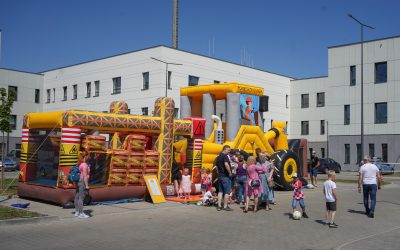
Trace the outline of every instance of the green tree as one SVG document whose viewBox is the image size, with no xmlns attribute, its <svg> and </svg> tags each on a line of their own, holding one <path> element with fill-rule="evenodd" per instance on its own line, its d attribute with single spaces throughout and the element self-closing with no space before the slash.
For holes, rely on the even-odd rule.
<svg viewBox="0 0 400 250">
<path fill-rule="evenodd" d="M 16 94 L 13 90 L 9 90 L 9 91 L 8 95 L 5 88 L 0 88 L 0 130 L 2 133 L 2 154 L 1 158 L 3 163 L 5 156 L 5 133 L 10 133 L 12 130 L 10 124 L 10 117 L 13 105 L 16 95 Z M 4 189 L 4 165 L 2 164 L 1 184 L 1 188 Z"/>
</svg>

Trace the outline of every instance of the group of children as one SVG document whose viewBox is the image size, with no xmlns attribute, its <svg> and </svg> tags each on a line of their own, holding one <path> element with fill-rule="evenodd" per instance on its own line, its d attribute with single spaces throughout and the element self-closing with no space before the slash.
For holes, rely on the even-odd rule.
<svg viewBox="0 0 400 250">
<path fill-rule="evenodd" d="M 336 183 L 334 182 L 336 174 L 331 169 L 328 173 L 328 179 L 324 182 L 323 193 L 325 197 L 326 203 L 326 209 L 325 220 L 324 224 L 328 225 L 332 228 L 337 228 L 338 226 L 334 221 L 336 213 L 336 204 L 337 200 Z M 298 178 L 297 173 L 293 173 L 293 178 L 294 180 L 292 184 L 294 191 L 292 203 L 293 213 L 296 211 L 297 204 L 298 202 L 302 210 L 302 218 L 309 218 L 305 211 L 304 194 L 302 190 L 302 181 Z"/>
</svg>

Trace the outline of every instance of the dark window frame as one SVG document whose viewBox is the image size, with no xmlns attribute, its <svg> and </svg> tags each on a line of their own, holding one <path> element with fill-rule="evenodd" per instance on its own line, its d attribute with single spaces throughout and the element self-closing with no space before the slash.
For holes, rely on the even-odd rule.
<svg viewBox="0 0 400 250">
<path fill-rule="evenodd" d="M 40 89 L 35 89 L 35 103 L 40 103 Z"/>
<path fill-rule="evenodd" d="M 46 103 L 50 103 L 51 99 L 51 89 L 46 89 Z"/>
<path fill-rule="evenodd" d="M 86 82 L 86 98 L 90 98 L 91 96 L 91 90 L 92 86 L 91 88 L 91 82 Z"/>
<path fill-rule="evenodd" d="M 112 77 L 113 86 L 112 93 L 113 95 L 117 94 L 121 94 L 122 88 L 122 78 L 120 77 L 114 77 L 113 79 Z"/>
<path fill-rule="evenodd" d="M 383 143 L 381 144 L 382 150 L 382 159 L 384 162 L 388 162 L 388 145 L 387 143 Z"/>
<path fill-rule="evenodd" d="M 369 155 L 371 158 L 375 157 L 375 144 L 373 143 L 369 143 Z"/>
<path fill-rule="evenodd" d="M 309 108 L 309 94 L 301 94 L 301 108 Z M 306 98 L 307 96 L 307 100 L 306 102 Z"/>
<path fill-rule="evenodd" d="M 172 71 L 168 71 L 167 75 L 167 79 L 168 89 L 171 90 L 172 90 L 171 78 L 172 76 Z"/>
<path fill-rule="evenodd" d="M 348 125 L 350 124 L 351 110 L 350 105 L 344 105 L 344 125 Z M 348 109 L 348 110 L 346 109 L 347 107 Z"/>
<path fill-rule="evenodd" d="M 301 121 L 301 135 L 309 135 L 309 121 Z"/>
<path fill-rule="evenodd" d="M 143 72 L 142 75 L 143 79 L 143 83 L 141 91 L 142 90 L 147 90 L 149 89 L 150 81 L 150 76 L 149 72 Z"/>
<path fill-rule="evenodd" d="M 188 86 L 198 86 L 199 82 L 199 80 L 200 78 L 196 76 L 190 75 L 188 77 Z"/>
<path fill-rule="evenodd" d="M 356 84 L 356 65 L 352 65 L 351 67 L 350 65 L 350 86 L 355 86 Z"/>
<path fill-rule="evenodd" d="M 68 93 L 68 87 L 67 86 L 63 86 L 63 97 L 62 101 L 67 101 Z"/>
<path fill-rule="evenodd" d="M 344 161 L 344 164 L 350 164 L 350 144 L 344 144 L 345 148 L 344 159 L 345 157 Z"/>
<path fill-rule="evenodd" d="M 387 102 L 383 102 L 379 103 L 375 103 L 375 108 L 374 112 L 375 118 L 374 116 L 375 124 L 387 124 L 388 111 L 387 106 Z M 386 115 L 385 115 L 382 117 L 380 116 L 384 115 L 380 113 L 382 112 L 378 112 L 378 106 L 380 105 L 385 105 L 385 107 Z"/>
<path fill-rule="evenodd" d="M 325 92 L 319 92 L 318 94 L 317 92 L 316 105 L 318 107 L 324 107 L 325 105 Z M 322 97 L 322 98 L 321 102 L 319 102 L 320 97 Z"/>
<path fill-rule="evenodd" d="M 78 96 L 78 86 L 79 85 L 75 84 L 71 86 L 73 87 L 73 93 L 72 100 L 76 100 Z"/>
<path fill-rule="evenodd" d="M 12 113 L 9 117 L 10 127 L 11 130 L 16 130 L 17 128 L 17 115 L 12 115 Z"/>
<path fill-rule="evenodd" d="M 100 82 L 101 81 L 98 80 L 94 81 L 95 91 L 93 97 L 98 97 L 100 93 Z"/>
<path fill-rule="evenodd" d="M 15 94 L 14 98 L 15 96 L 14 102 L 18 101 L 18 86 L 9 85 L 8 88 L 8 93 L 10 93 L 11 88 L 14 92 Z"/>
<path fill-rule="evenodd" d="M 375 84 L 386 83 L 387 81 L 387 63 L 386 61 L 384 62 L 379 62 L 375 63 L 374 68 L 374 76 Z M 380 68 L 384 66 L 386 68 Z"/>
<path fill-rule="evenodd" d="M 148 114 L 148 107 L 143 107 L 141 108 L 142 114 L 143 116 L 147 116 Z"/>
<path fill-rule="evenodd" d="M 325 120 L 320 120 L 320 135 L 325 135 Z"/>
</svg>

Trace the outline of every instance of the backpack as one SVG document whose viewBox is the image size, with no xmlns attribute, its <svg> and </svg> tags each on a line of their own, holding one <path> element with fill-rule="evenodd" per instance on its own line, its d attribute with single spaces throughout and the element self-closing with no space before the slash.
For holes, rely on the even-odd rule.
<svg viewBox="0 0 400 250">
<path fill-rule="evenodd" d="M 77 165 L 75 165 L 70 171 L 68 175 L 68 181 L 71 182 L 79 182 L 80 178 L 80 173 L 79 166 Z"/>
</svg>

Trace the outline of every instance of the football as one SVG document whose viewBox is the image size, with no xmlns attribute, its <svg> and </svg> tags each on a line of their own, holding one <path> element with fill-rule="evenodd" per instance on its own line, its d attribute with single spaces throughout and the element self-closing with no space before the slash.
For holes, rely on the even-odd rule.
<svg viewBox="0 0 400 250">
<path fill-rule="evenodd" d="M 302 216 L 301 212 L 296 210 L 296 211 L 293 212 L 292 216 L 294 220 L 300 220 Z"/>
</svg>

